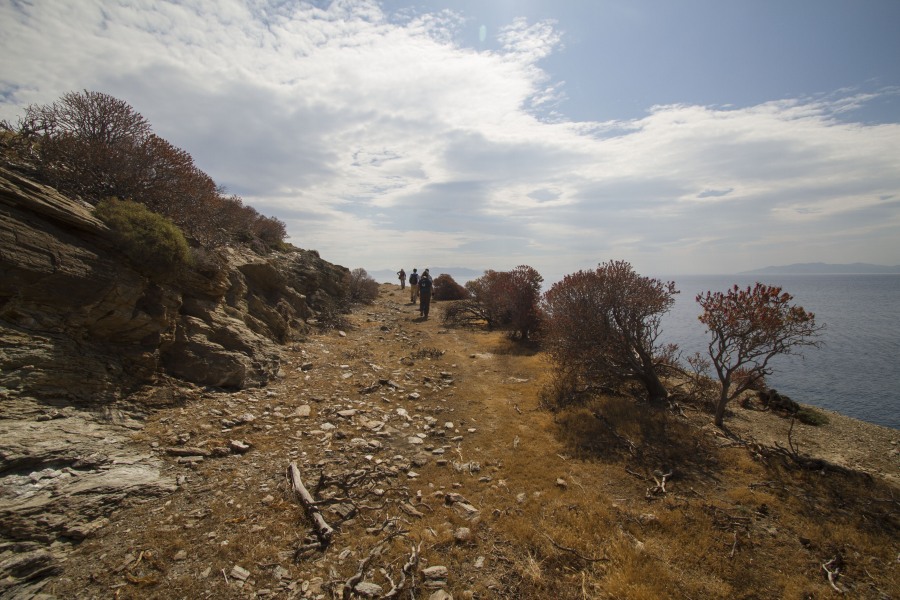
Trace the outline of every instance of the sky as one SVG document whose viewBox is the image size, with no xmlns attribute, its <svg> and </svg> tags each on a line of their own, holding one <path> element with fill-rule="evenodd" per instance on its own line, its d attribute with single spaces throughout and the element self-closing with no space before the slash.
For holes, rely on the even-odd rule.
<svg viewBox="0 0 900 600">
<path fill-rule="evenodd" d="M 337 264 L 374 271 L 435 265 L 502 270 L 530 264 L 549 282 L 609 260 L 627 260 L 640 274 L 722 274 L 798 262 L 900 264 L 900 3 L 896 0 L 411 0 L 299 2 L 295 0 L 0 0 L 0 118 L 14 123 L 29 104 L 49 104 L 69 91 L 96 90 L 126 101 L 148 120 L 157 134 L 192 155 L 197 165 L 227 190 L 264 214 L 284 220 L 291 242 Z"/>
</svg>

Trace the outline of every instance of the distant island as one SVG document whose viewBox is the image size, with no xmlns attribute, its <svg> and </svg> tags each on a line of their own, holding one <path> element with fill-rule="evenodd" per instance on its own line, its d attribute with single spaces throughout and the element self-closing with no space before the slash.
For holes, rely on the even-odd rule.
<svg viewBox="0 0 900 600">
<path fill-rule="evenodd" d="M 798 263 L 780 266 L 771 266 L 739 273 L 743 275 L 756 274 L 882 274 L 900 274 L 900 265 L 890 266 L 862 263 L 840 264 L 818 263 Z"/>
</svg>

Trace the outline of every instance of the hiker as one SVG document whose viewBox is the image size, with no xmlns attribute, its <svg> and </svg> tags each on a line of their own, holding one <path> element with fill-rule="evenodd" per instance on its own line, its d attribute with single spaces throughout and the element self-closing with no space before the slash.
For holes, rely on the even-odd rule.
<svg viewBox="0 0 900 600">
<path fill-rule="evenodd" d="M 401 269 L 397 274 L 400 281 L 401 289 L 402 290 L 406 289 L 405 288 L 406 280 L 406 275 L 405 271 L 401 267 Z"/>
<path fill-rule="evenodd" d="M 420 313 L 427 321 L 429 312 L 432 294 L 433 282 L 428 269 L 426 268 L 419 279 L 420 303 Z"/>
<path fill-rule="evenodd" d="M 414 304 L 417 300 L 419 296 L 419 288 L 418 284 L 419 280 L 419 276 L 416 268 L 414 268 L 408 279 L 411 289 L 411 298 L 410 302 Z"/>
</svg>

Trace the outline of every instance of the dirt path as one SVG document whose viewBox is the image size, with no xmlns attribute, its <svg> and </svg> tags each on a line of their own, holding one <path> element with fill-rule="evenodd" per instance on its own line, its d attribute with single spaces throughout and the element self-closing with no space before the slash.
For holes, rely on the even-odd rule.
<svg viewBox="0 0 900 600">
<path fill-rule="evenodd" d="M 415 587 L 418 598 L 532 598 L 569 593 L 593 598 L 635 569 L 653 569 L 654 561 L 686 560 L 676 575 L 657 575 L 661 587 L 697 597 L 731 597 L 730 586 L 707 575 L 708 566 L 688 558 L 712 543 L 702 538 L 668 542 L 683 546 L 670 549 L 661 544 L 676 531 L 700 531 L 685 507 L 695 504 L 699 514 L 708 513 L 710 503 L 733 501 L 724 476 L 689 479 L 659 501 L 647 491 L 653 479 L 617 462 L 572 460 L 557 437 L 552 415 L 538 409 L 537 395 L 546 372 L 542 356 L 508 343 L 502 334 L 443 328 L 435 307 L 430 320 L 421 320 L 405 292 L 386 283 L 378 300 L 350 316 L 347 329 L 314 336 L 285 350 L 283 377 L 266 388 L 230 394 L 197 390 L 193 401 L 156 412 L 132 441 L 162 457 L 180 489 L 160 502 L 127 506 L 71 554 L 62 577 L 51 580 L 44 591 L 65 598 L 339 598 L 348 582 L 362 596 L 377 597 Z M 285 476 L 292 462 L 319 503 L 322 516 L 336 531 L 324 551 Z M 860 444 L 871 456 L 849 455 L 847 460 L 897 474 L 896 436 L 881 430 L 870 444 Z M 769 413 L 734 414 L 736 429 L 776 439 L 783 421 Z M 818 447 L 831 458 L 848 454 L 848 439 L 835 435 Z M 721 544 L 734 555 L 737 542 L 727 531 Z M 787 543 L 771 535 L 770 558 Z M 759 585 L 777 585 L 777 578 L 761 573 Z M 700 423 L 709 416 L 692 413 L 687 417 Z M 704 426 L 702 439 L 718 439 Z M 795 535 L 789 526 L 780 535 Z"/>
<path fill-rule="evenodd" d="M 536 357 L 512 354 L 502 335 L 442 328 L 435 310 L 429 320 L 422 320 L 404 293 L 386 284 L 378 302 L 350 316 L 347 330 L 318 335 L 287 350 L 283 378 L 266 388 L 229 394 L 204 392 L 185 405 L 158 411 L 133 441 L 164 456 L 181 489 L 157 506 L 134 506 L 123 511 L 71 556 L 64 575 L 46 590 L 61 596 L 138 598 L 211 597 L 322 597 L 356 572 L 357 564 L 377 543 L 403 527 L 446 542 L 460 537 L 458 544 L 476 563 L 472 530 L 486 508 L 478 504 L 486 489 L 494 487 L 505 466 L 494 457 L 497 446 L 525 447 L 531 437 L 551 434 L 526 424 L 510 429 L 508 421 L 535 409 L 531 369 Z M 294 462 L 311 490 L 325 474 L 334 485 L 318 491 L 320 497 L 334 496 L 322 513 L 338 529 L 329 550 L 295 557 L 296 549 L 308 543 L 310 530 L 303 511 L 286 484 L 285 471 Z M 365 532 L 384 525 L 381 535 Z M 421 554 L 422 565 L 436 559 Z M 554 481 L 533 484 L 536 490 Z M 392 565 L 396 581 L 400 565 Z M 378 584 L 390 588 L 383 576 Z M 404 543 L 401 555 L 411 553 Z"/>
</svg>

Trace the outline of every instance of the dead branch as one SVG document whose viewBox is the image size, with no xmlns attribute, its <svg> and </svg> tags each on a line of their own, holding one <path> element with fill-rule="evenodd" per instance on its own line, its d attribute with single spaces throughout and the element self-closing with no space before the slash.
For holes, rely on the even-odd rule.
<svg viewBox="0 0 900 600">
<path fill-rule="evenodd" d="M 316 535 L 319 541 L 320 548 L 324 550 L 329 544 L 333 535 L 333 530 L 323 518 L 314 499 L 304 485 L 302 481 L 298 467 L 292 461 L 288 468 L 288 476 L 292 489 L 296 493 L 308 516 L 313 521 Z"/>
<path fill-rule="evenodd" d="M 598 420 L 602 422 L 607 429 L 622 445 L 626 447 L 629 453 L 633 456 L 637 456 L 637 447 L 631 440 L 617 432 L 613 424 L 608 421 L 605 416 L 598 412 L 592 412 L 593 416 Z"/>
<path fill-rule="evenodd" d="M 647 478 L 643 475 L 631 470 L 630 469 L 626 467 L 625 470 L 627 473 L 633 476 L 642 480 L 646 480 Z"/>
<path fill-rule="evenodd" d="M 534 530 L 548 540 L 553 546 L 560 550 L 574 554 L 577 557 L 587 562 L 603 562 L 611 560 L 607 557 L 594 558 L 585 556 L 575 549 L 564 546 L 558 543 L 545 533 L 540 531 Z"/>
<path fill-rule="evenodd" d="M 666 492 L 665 486 L 667 478 L 673 476 L 673 471 L 669 471 L 668 473 L 662 475 L 660 480 L 654 475 L 652 475 L 654 481 L 656 485 L 652 488 L 648 488 L 646 496 L 648 499 L 660 494 L 665 494 Z"/>
<path fill-rule="evenodd" d="M 401 569 L 400 581 L 396 584 L 388 577 L 392 587 L 381 598 L 393 598 L 397 597 L 405 585 L 407 578 L 411 576 L 413 578 L 412 585 L 414 588 L 415 583 L 414 579 L 416 570 L 418 566 L 422 542 L 417 545 L 411 544 L 411 552 L 407 561 Z"/>
<path fill-rule="evenodd" d="M 820 566 L 826 572 L 829 583 L 833 589 L 839 593 L 843 594 L 845 591 L 837 586 L 835 581 L 840 573 L 840 557 L 836 557 Z"/>
<path fill-rule="evenodd" d="M 364 578 L 365 572 L 373 558 L 380 554 L 384 546 L 382 545 L 388 540 L 384 540 L 372 548 L 367 556 L 363 559 L 359 561 L 357 572 L 353 575 L 345 582 L 342 596 L 343 600 L 348 600 L 352 597 L 356 587 Z"/>
</svg>

